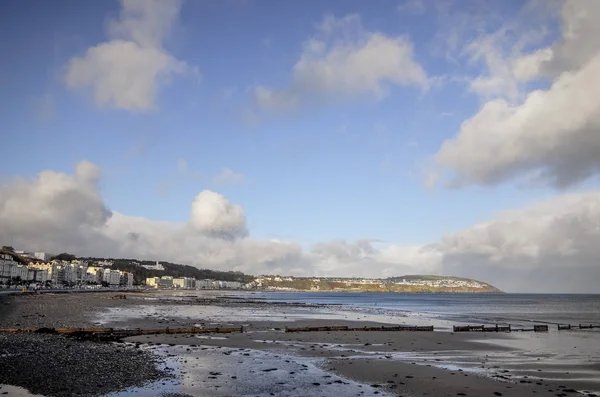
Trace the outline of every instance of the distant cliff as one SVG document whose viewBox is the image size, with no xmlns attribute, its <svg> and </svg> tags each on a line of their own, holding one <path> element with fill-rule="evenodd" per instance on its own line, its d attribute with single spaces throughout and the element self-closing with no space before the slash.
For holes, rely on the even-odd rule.
<svg viewBox="0 0 600 397">
<path fill-rule="evenodd" d="M 239 281 L 251 288 L 286 291 L 328 291 L 351 292 L 386 292 L 409 293 L 498 293 L 502 291 L 487 283 L 471 279 L 448 276 L 420 275 L 408 275 L 383 279 L 361 278 L 305 277 L 287 277 L 275 275 L 252 276 L 240 272 L 203 269 L 187 265 L 181 265 L 164 261 L 160 262 L 162 270 L 152 268 L 157 262 L 132 259 L 124 259 L 83 257 L 79 258 L 67 253 L 56 255 L 56 259 L 68 261 L 76 259 L 83 261 L 88 265 L 94 265 L 133 273 L 135 284 L 143 283 L 147 277 L 158 277 L 166 275 L 177 277 L 192 277 L 198 279 L 210 279 L 226 281 Z M 3 247 L 0 252 L 11 256 L 21 264 L 27 264 L 38 259 L 28 257 L 15 253 L 12 247 Z"/>
<path fill-rule="evenodd" d="M 274 290 L 307 291 L 369 292 L 423 293 L 498 293 L 502 291 L 487 283 L 471 279 L 448 276 L 418 275 L 406 275 L 408 276 L 393 277 L 385 279 L 355 278 L 327 278 L 307 277 L 257 276 L 254 281 L 257 288 Z"/>
</svg>

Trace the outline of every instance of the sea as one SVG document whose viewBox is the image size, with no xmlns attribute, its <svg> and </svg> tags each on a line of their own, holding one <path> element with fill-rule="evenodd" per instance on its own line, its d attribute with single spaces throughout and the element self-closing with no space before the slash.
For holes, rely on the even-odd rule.
<svg viewBox="0 0 600 397">
<path fill-rule="evenodd" d="M 588 324 L 600 325 L 600 294 L 445 294 L 352 293 L 283 292 L 254 293 L 254 297 L 270 301 L 291 302 L 325 305 L 339 305 L 343 308 L 349 308 L 371 313 L 385 313 L 417 318 L 419 323 L 428 320 L 434 325 L 439 320 L 445 320 L 444 323 L 469 323 L 474 325 L 505 324 L 531 327 L 531 323 L 553 326 L 560 324 Z"/>
</svg>

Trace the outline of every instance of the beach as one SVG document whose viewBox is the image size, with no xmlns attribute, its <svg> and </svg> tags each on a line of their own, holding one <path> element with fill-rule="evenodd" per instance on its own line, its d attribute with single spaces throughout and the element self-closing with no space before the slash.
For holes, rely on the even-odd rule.
<svg viewBox="0 0 600 397">
<path fill-rule="evenodd" d="M 269 300 L 260 295 L 211 291 L 127 293 L 127 299 L 112 299 L 112 294 L 102 293 L 13 296 L 0 298 L 0 327 L 94 327 L 135 328 L 222 327 L 243 326 L 244 333 L 209 335 L 147 335 L 128 337 L 117 343 L 77 341 L 58 335 L 2 335 L 0 346 L 0 373 L 20 374 L 0 381 L 44 396 L 83 395 L 137 396 L 175 395 L 182 396 L 338 396 L 342 395 L 441 396 L 557 396 L 596 395 L 600 389 L 600 362 L 597 355 L 598 331 L 580 335 L 552 332 L 546 334 L 520 333 L 455 333 L 448 331 L 450 322 L 441 318 L 433 322 L 441 332 L 347 331 L 285 332 L 286 327 L 345 325 L 352 327 L 425 324 L 433 319 L 400 311 L 369 310 L 343 305 Z M 58 362 L 87 368 L 85 384 L 69 395 L 69 372 L 56 372 L 53 366 Z M 589 350 L 588 358 L 568 352 L 551 354 L 540 348 L 548 343 Z M 110 365 L 91 367 L 93 349 L 105 349 Z M 27 357 L 35 357 L 37 351 L 44 356 L 43 365 L 20 359 L 27 350 Z M 40 384 L 37 376 L 26 376 L 35 370 L 36 374 L 53 381 Z M 31 395 L 20 389 L 10 388 L 12 395 Z M 108 374 L 122 373 L 114 383 Z M 81 353 L 66 355 L 69 350 Z"/>
</svg>

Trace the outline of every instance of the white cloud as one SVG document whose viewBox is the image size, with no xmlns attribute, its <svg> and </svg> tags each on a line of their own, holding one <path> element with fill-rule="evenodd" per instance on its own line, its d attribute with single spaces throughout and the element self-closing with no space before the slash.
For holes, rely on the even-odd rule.
<svg viewBox="0 0 600 397">
<path fill-rule="evenodd" d="M 66 84 L 73 89 L 88 88 L 92 91 L 95 103 L 99 106 L 107 106 L 134 111 L 147 111 L 155 108 L 156 97 L 160 87 L 168 82 L 171 76 L 191 70 L 185 62 L 177 60 L 163 48 L 163 41 L 169 33 L 179 14 L 180 4 L 179 0 L 122 0 L 122 9 L 119 19 L 109 22 L 107 32 L 110 40 L 89 48 L 83 56 L 75 57 L 69 61 L 65 79 Z"/>
<path fill-rule="evenodd" d="M 562 39 L 552 47 L 552 58 L 543 65 L 543 71 L 552 76 L 558 76 L 566 71 L 572 72 L 578 70 L 589 62 L 600 53 L 600 43 L 596 38 L 600 36 L 600 26 L 598 23 L 600 16 L 600 2 L 593 0 L 566 0 L 561 10 L 562 26 Z"/>
<path fill-rule="evenodd" d="M 435 156 L 437 164 L 454 172 L 451 181 L 451 185 L 480 184 L 495 184 L 517 177 L 534 178 L 555 187 L 562 188 L 578 183 L 600 172 L 600 45 L 582 44 L 596 41 L 594 36 L 588 35 L 596 32 L 596 23 L 600 18 L 600 8 L 597 1 L 565 1 L 562 14 L 563 22 L 563 38 L 550 48 L 535 50 L 517 60 L 515 76 L 526 79 L 536 75 L 551 78 L 549 88 L 532 91 L 521 101 L 515 104 L 501 97 L 491 100 L 484 104 L 477 114 L 463 123 L 457 137 L 446 141 Z"/>
<path fill-rule="evenodd" d="M 0 242 L 26 249 L 114 257 L 126 257 L 154 260 L 164 260 L 217 269 L 243 271 L 251 274 L 272 273 L 297 275 L 386 277 L 407 274 L 445 274 L 479 278 L 509 291 L 600 292 L 597 282 L 600 270 L 600 191 L 564 195 L 518 210 L 502 213 L 490 220 L 454 233 L 449 233 L 436 243 L 411 246 L 394 245 L 366 239 L 354 241 L 339 240 L 315 243 L 310 250 L 303 250 L 296 242 L 250 238 L 245 214 L 241 206 L 230 202 L 220 194 L 205 190 L 195 197 L 188 222 L 162 222 L 108 211 L 99 191 L 100 169 L 90 162 L 81 162 L 73 175 L 46 170 L 31 181 L 17 180 L 0 187 Z"/>
<path fill-rule="evenodd" d="M 471 63 L 481 63 L 485 65 L 486 72 L 470 80 L 470 89 L 485 99 L 496 97 L 502 97 L 511 100 L 518 100 L 523 94 L 522 90 L 525 83 L 539 78 L 541 64 L 551 58 L 552 52 L 548 49 L 540 49 L 532 53 L 523 53 L 522 49 L 539 42 L 548 34 L 544 27 L 535 27 L 525 31 L 514 22 L 509 22 L 493 33 L 482 35 L 470 42 L 463 50 L 464 54 L 468 56 Z M 514 43 L 509 41 L 515 34 L 519 34 L 520 39 Z"/>
<path fill-rule="evenodd" d="M 526 83 L 539 78 L 538 70 L 540 65 L 549 55 L 546 50 L 533 54 L 528 52 L 531 47 L 540 45 L 549 35 L 549 27 L 552 26 L 556 17 L 558 0 L 527 0 L 511 19 L 502 14 L 503 10 L 496 13 L 484 2 L 457 2 L 447 1 L 435 3 L 437 12 L 437 32 L 432 44 L 435 54 L 444 56 L 454 64 L 467 60 L 467 68 L 463 68 L 462 74 L 438 79 L 442 81 L 467 82 L 470 90 L 486 100 L 495 97 L 502 97 L 512 101 L 521 100 L 524 93 L 523 87 Z M 481 70 L 473 75 L 469 70 L 475 66 Z"/>
<path fill-rule="evenodd" d="M 229 168 L 223 168 L 222 170 L 212 177 L 211 181 L 213 185 L 218 186 L 223 186 L 238 185 L 243 184 L 246 180 L 245 176 L 242 174 L 234 171 Z"/>
<path fill-rule="evenodd" d="M 427 9 L 425 2 L 425 0 L 406 0 L 398 6 L 397 10 L 402 13 L 407 13 L 415 15 L 420 15 L 425 13 Z"/>
<path fill-rule="evenodd" d="M 28 244 L 34 241 L 39 249 L 52 252 L 56 249 L 73 250 L 78 249 L 99 254 L 103 249 L 115 248 L 111 240 L 105 239 L 100 230 L 112 213 L 105 206 L 97 186 L 100 175 L 100 168 L 88 162 L 81 162 L 77 167 L 75 175 L 71 176 L 52 171 L 43 171 L 32 181 L 19 180 L 0 188 L 0 238 L 4 241 L 10 242 L 14 240 L 15 245 Z"/>
<path fill-rule="evenodd" d="M 364 277 L 389 277 L 407 274 L 436 274 L 441 270 L 442 253 L 431 249 L 426 246 L 403 246 L 389 245 L 382 248 L 376 247 L 373 241 L 364 239 L 351 242 L 341 240 L 316 243 L 307 257 L 315 264 L 313 268 L 317 275 L 345 277 L 351 276 Z"/>
<path fill-rule="evenodd" d="M 197 195 L 192 204 L 190 222 L 191 226 L 200 232 L 221 237 L 233 238 L 247 236 L 246 219 L 243 209 L 238 205 L 231 204 L 225 197 L 217 193 L 210 191 L 203 191 Z"/>
<path fill-rule="evenodd" d="M 356 15 L 349 15 L 342 18 L 327 17 L 319 27 L 317 35 L 306 42 L 301 56 L 292 69 L 292 81 L 289 87 L 277 89 L 259 86 L 254 89 L 254 97 L 258 106 L 264 110 L 289 111 L 312 100 L 323 101 L 350 98 L 365 94 L 378 99 L 383 98 L 391 85 L 406 86 L 411 85 L 426 89 L 429 83 L 426 73 L 413 58 L 412 44 L 406 36 L 391 37 L 381 33 L 364 31 L 360 18 Z"/>
<path fill-rule="evenodd" d="M 535 292 L 545 291 L 598 292 L 598 287 L 595 282 L 600 276 L 600 247 L 597 242 L 600 237 L 600 191 L 563 195 L 528 207 L 522 210 L 503 212 L 490 221 L 481 223 L 462 231 L 446 235 L 438 246 L 444 253 L 443 266 L 444 273 L 483 278 L 492 280 L 501 287 L 509 290 Z"/>
</svg>

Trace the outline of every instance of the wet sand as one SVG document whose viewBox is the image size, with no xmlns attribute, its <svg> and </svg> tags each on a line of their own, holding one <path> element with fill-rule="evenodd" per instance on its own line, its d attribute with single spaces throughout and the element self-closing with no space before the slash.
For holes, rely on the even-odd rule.
<svg viewBox="0 0 600 397">
<path fill-rule="evenodd" d="M 499 366 L 489 356 L 511 350 L 507 348 L 474 341 L 477 337 L 473 335 L 436 332 L 327 332 L 289 333 L 273 331 L 230 335 L 216 338 L 172 335 L 148 336 L 128 338 L 129 342 L 171 345 L 179 348 L 193 346 L 181 359 L 193 363 L 194 354 L 202 354 L 203 349 L 219 349 L 225 354 L 235 354 L 243 360 L 228 369 L 239 374 L 240 367 L 249 375 L 262 370 L 252 357 L 260 352 L 267 352 L 273 355 L 283 355 L 299 362 L 306 359 L 329 374 L 361 383 L 367 390 L 390 393 L 394 395 L 427 396 L 527 396 L 531 395 L 540 396 L 577 395 L 595 384 L 578 381 L 555 381 L 546 378 L 532 360 L 529 370 L 537 376 L 520 376 Z M 472 364 L 459 367 L 452 363 L 455 352 L 468 352 L 474 359 Z M 202 395 L 212 390 L 196 386 L 181 389 L 193 395 Z M 324 326 L 328 321 L 311 323 Z M 183 364 L 184 371 L 194 370 Z M 282 370 L 276 364 L 275 371 Z M 316 396 L 321 392 L 314 390 Z"/>
<path fill-rule="evenodd" d="M 125 347 L 152 353 L 162 371 L 172 375 L 173 379 L 147 380 L 144 386 L 114 392 L 111 396 L 154 396 L 158 395 L 199 396 L 344 396 L 348 395 L 441 396 L 594 396 L 600 388 L 600 370 L 598 361 L 563 363 L 527 350 L 539 338 L 550 338 L 556 335 L 481 334 L 441 332 L 374 332 L 352 331 L 285 333 L 285 327 L 340 325 L 358 326 L 407 324 L 412 320 L 403 316 L 371 316 L 345 311 L 341 307 L 277 304 L 235 297 L 195 291 L 173 297 L 165 293 L 128 294 L 127 300 L 113 300 L 104 295 L 84 294 L 57 295 L 34 297 L 12 297 L 10 301 L 0 299 L 0 326 L 85 326 L 102 325 L 127 328 L 145 328 L 244 325 L 245 334 L 211 335 L 159 335 L 132 337 L 125 340 Z M 51 390 L 35 389 L 39 393 L 52 396 Z M 61 379 L 67 387 L 69 379 Z M 27 381 L 19 384 L 27 388 Z"/>
</svg>

